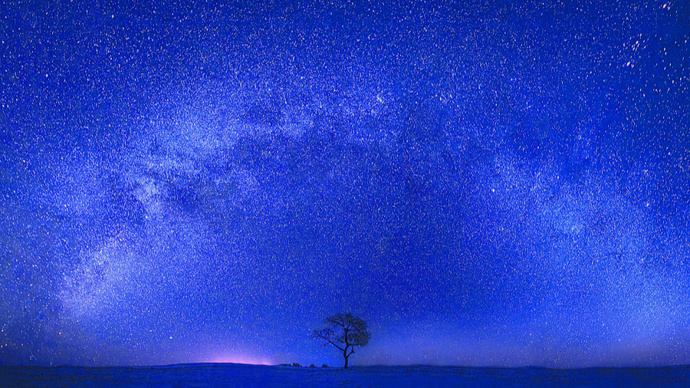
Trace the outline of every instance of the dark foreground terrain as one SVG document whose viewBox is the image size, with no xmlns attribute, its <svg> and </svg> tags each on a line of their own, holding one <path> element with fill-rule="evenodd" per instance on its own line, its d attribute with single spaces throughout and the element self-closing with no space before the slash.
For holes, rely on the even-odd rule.
<svg viewBox="0 0 690 388">
<path fill-rule="evenodd" d="M 329 387 L 336 386 L 359 387 L 468 387 L 523 387 L 527 386 L 546 387 L 558 386 L 617 387 L 690 387 L 690 366 L 654 368 L 599 368 L 568 370 L 558 370 L 539 368 L 479 368 L 423 366 L 377 367 L 357 367 L 346 370 L 334 368 L 308 368 L 277 366 L 263 366 L 232 364 L 192 364 L 154 367 L 114 367 L 98 368 L 76 367 L 0 367 L 0 386 L 78 387 L 151 386 L 176 387 L 216 387 L 220 386 L 239 387 Z"/>
</svg>

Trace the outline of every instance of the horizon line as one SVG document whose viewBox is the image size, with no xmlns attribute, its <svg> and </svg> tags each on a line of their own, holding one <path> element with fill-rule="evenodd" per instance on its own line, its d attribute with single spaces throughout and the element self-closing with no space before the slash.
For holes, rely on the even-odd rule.
<svg viewBox="0 0 690 388">
<path fill-rule="evenodd" d="M 447 368 L 486 369 L 530 369 L 561 370 L 566 371 L 596 369 L 649 369 L 672 368 L 690 368 L 690 364 L 670 364 L 648 365 L 606 366 L 607 365 L 593 366 L 567 367 L 555 367 L 534 365 L 512 366 L 505 366 L 487 365 L 481 366 L 459 365 L 446 364 L 442 365 L 432 364 L 373 364 L 369 365 L 352 365 L 347 369 L 374 368 L 393 368 L 416 367 Z M 117 365 L 83 365 L 73 364 L 51 365 L 40 365 L 0 364 L 0 368 L 87 368 L 94 369 L 117 368 L 154 368 L 177 367 L 207 365 L 229 365 L 244 366 L 267 367 L 285 367 L 305 369 L 309 370 L 313 369 L 317 370 L 322 369 L 345 369 L 341 366 L 332 366 L 300 365 L 296 366 L 288 363 L 272 364 L 259 364 L 228 362 L 181 362 L 183 363 L 161 364 Z"/>
</svg>

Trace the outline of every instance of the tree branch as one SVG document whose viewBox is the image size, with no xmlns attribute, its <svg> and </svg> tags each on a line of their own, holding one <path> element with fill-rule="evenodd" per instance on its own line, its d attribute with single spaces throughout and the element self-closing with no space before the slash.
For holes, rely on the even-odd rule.
<svg viewBox="0 0 690 388">
<path fill-rule="evenodd" d="M 325 340 L 329 343 L 337 348 L 342 351 L 345 351 L 345 349 L 344 349 L 337 344 L 327 336 L 317 331 L 312 333 L 314 336 Z M 321 346 L 325 346 L 327 344 L 325 344 Z"/>
</svg>

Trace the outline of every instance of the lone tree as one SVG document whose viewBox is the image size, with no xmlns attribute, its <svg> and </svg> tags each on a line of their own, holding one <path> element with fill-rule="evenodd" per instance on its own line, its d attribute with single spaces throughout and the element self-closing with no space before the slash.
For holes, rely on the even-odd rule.
<svg viewBox="0 0 690 388">
<path fill-rule="evenodd" d="M 327 341 L 321 346 L 332 345 L 342 352 L 345 360 L 344 368 L 348 368 L 348 359 L 354 352 L 355 346 L 363 346 L 367 345 L 371 336 L 367 329 L 367 325 L 365 321 L 348 313 L 338 313 L 325 319 L 326 328 L 312 331 L 312 338 L 321 339 Z"/>
</svg>

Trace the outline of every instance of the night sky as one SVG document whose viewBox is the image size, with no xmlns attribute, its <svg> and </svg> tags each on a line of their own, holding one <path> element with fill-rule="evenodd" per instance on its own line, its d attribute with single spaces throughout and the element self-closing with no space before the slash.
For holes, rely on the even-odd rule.
<svg viewBox="0 0 690 388">
<path fill-rule="evenodd" d="M 344 310 L 368 322 L 372 339 L 351 358 L 351 365 L 414 364 L 565 367 L 690 364 L 690 5 L 689 1 L 532 1 L 322 2 L 86 2 L 80 1 L 3 1 L 0 11 L 0 365 L 136 365 L 207 362 L 342 364 L 342 356 L 309 337 L 327 316 Z"/>
</svg>

